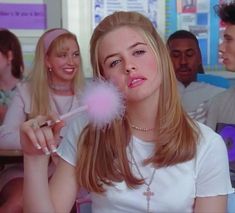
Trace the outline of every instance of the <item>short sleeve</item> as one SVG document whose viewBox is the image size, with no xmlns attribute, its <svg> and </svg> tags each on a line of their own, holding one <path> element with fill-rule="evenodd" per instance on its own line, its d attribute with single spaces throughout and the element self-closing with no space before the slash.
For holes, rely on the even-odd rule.
<svg viewBox="0 0 235 213">
<path fill-rule="evenodd" d="M 196 167 L 197 167 L 196 172 L 196 196 L 201 197 L 211 196 L 222 195 L 228 194 L 234 192 L 234 191 L 231 185 L 229 169 L 227 150 L 224 142 L 222 138 L 217 134 L 207 127 L 207 131 L 203 133 L 202 138 L 199 145 L 197 156 Z"/>
<path fill-rule="evenodd" d="M 70 164 L 74 166 L 76 165 L 77 153 L 77 145 L 79 137 L 83 129 L 87 124 L 87 118 L 86 116 L 81 114 L 82 115 L 80 115 L 70 123 L 66 131 L 65 135 L 62 140 L 58 148 L 57 153 L 61 158 Z"/>
</svg>

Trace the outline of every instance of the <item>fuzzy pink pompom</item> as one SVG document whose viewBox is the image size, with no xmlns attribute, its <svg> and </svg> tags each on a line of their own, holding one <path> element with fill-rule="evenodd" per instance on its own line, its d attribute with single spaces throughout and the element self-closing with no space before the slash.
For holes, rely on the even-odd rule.
<svg viewBox="0 0 235 213">
<path fill-rule="evenodd" d="M 85 106 L 87 106 L 87 112 L 89 120 L 93 125 L 99 128 L 101 128 L 108 124 L 110 124 L 113 120 L 117 118 L 121 118 L 124 114 L 125 110 L 123 98 L 122 94 L 119 91 L 111 82 L 99 80 L 89 82 L 87 86 L 83 92 L 81 98 L 81 104 Z"/>
</svg>

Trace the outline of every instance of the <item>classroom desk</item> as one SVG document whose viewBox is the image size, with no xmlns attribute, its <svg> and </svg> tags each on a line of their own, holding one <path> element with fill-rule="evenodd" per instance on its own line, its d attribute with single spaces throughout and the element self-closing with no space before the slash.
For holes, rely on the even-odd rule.
<svg viewBox="0 0 235 213">
<path fill-rule="evenodd" d="M 23 154 L 21 150 L 6 150 L 0 149 L 0 166 L 5 164 L 16 163 L 23 162 Z"/>
<path fill-rule="evenodd" d="M 6 156 L 15 156 L 13 157 L 18 156 L 23 156 L 23 154 L 21 150 L 6 150 L 0 149 L 0 155 L 1 157 Z"/>
</svg>

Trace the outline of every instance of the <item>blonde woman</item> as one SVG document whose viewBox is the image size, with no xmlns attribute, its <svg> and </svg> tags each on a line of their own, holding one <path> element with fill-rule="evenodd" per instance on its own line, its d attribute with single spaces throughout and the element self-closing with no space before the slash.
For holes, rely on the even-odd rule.
<svg viewBox="0 0 235 213">
<path fill-rule="evenodd" d="M 0 131 L 0 149 L 21 149 L 20 140 L 20 124 L 38 115 L 43 115 L 56 114 L 57 116 L 68 112 L 79 106 L 79 102 L 78 93 L 83 86 L 84 80 L 81 63 L 81 59 L 79 45 L 76 36 L 67 30 L 58 28 L 47 31 L 40 37 L 36 47 L 35 57 L 33 67 L 30 76 L 28 80 L 18 84 L 15 95 L 9 107 Z M 17 191 L 18 186 L 21 191 L 21 185 L 18 180 L 16 186 L 13 184 L 17 177 L 22 177 L 22 170 L 17 167 L 16 172 L 14 172 L 14 176 L 9 170 L 2 174 L 1 181 L 1 188 L 8 194 L 8 190 L 13 187 L 13 191 Z M 59 134 L 62 138 L 67 128 L 63 128 L 63 131 Z M 14 195 L 11 195 L 8 200 L 13 199 Z M 44 151 L 48 153 L 50 152 L 45 149 Z M 12 208 L 12 204 L 9 204 L 10 208 Z M 16 204 L 16 201 L 10 202 Z"/>
<path fill-rule="evenodd" d="M 135 213 L 150 212 L 226 212 L 227 194 L 233 192 L 230 181 L 226 148 L 221 138 L 207 127 L 190 119 L 182 108 L 176 86 L 176 81 L 171 61 L 166 48 L 150 21 L 141 14 L 133 12 L 117 12 L 107 17 L 95 28 L 90 43 L 91 61 L 95 76 L 114 82 L 125 96 L 126 108 L 125 116 L 112 122 L 107 128 L 101 130 L 95 129 L 92 124 L 88 124 L 84 114 L 72 124 L 65 139 L 57 151 L 61 158 L 48 188 L 46 166 L 48 162 L 48 156 L 43 155 L 43 150 L 48 149 L 56 142 L 54 138 L 59 132 L 59 125 L 52 128 L 31 128 L 35 120 L 40 124 L 47 118 L 38 117 L 23 124 L 21 130 L 21 141 L 24 153 L 25 165 L 24 200 L 24 207 L 26 212 L 32 212 L 36 210 L 42 212 L 69 212 L 75 200 L 77 192 L 82 186 L 91 192 L 92 206 L 92 212 L 98 213 L 121 212 Z"/>
</svg>

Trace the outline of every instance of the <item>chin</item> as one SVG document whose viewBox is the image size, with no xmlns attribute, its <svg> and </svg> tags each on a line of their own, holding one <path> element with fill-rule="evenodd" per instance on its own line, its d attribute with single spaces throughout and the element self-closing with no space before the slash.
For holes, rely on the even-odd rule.
<svg viewBox="0 0 235 213">
<path fill-rule="evenodd" d="M 235 72 L 235 65 L 233 66 L 227 66 L 225 65 L 226 70 L 231 72 Z"/>
</svg>

